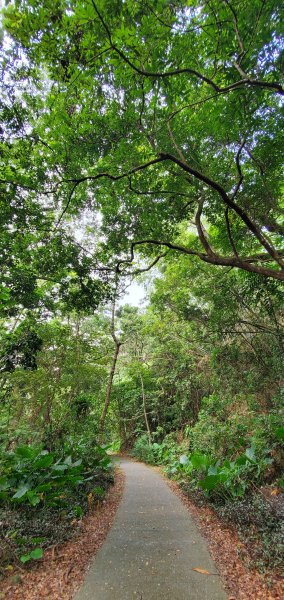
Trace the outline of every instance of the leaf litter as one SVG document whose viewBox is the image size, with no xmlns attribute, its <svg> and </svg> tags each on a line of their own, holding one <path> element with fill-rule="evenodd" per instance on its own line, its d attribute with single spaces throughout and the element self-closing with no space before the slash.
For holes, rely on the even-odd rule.
<svg viewBox="0 0 284 600">
<path fill-rule="evenodd" d="M 123 493 L 125 477 L 123 472 L 117 468 L 115 475 L 115 482 L 108 492 L 105 498 L 96 509 L 81 520 L 80 534 L 63 544 L 54 546 L 45 551 L 43 559 L 39 562 L 29 571 L 16 567 L 1 583 L 0 600 L 71 600 L 83 581 L 89 563 L 101 546 L 112 524 Z"/>
<path fill-rule="evenodd" d="M 284 596 L 284 579 L 280 577 L 278 573 L 272 574 L 267 577 L 256 570 L 248 569 L 238 554 L 238 550 L 242 549 L 242 555 L 246 556 L 247 550 L 244 545 L 240 540 L 237 531 L 232 527 L 228 527 L 216 513 L 213 509 L 207 506 L 197 506 L 182 490 L 177 482 L 165 478 L 171 489 L 176 493 L 194 518 L 201 532 L 206 539 L 210 553 L 217 567 L 228 595 L 228 600 L 283 600 Z M 203 568 L 196 567 L 194 570 L 205 575 Z"/>
</svg>

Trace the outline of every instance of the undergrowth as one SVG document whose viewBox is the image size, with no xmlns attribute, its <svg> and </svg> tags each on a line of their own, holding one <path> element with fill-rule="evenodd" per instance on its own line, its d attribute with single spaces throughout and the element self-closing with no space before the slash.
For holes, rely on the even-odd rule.
<svg viewBox="0 0 284 600">
<path fill-rule="evenodd" d="M 217 448 L 217 433 L 213 430 L 210 438 L 210 425 L 204 430 L 202 416 L 201 420 L 183 436 L 183 442 L 178 442 L 175 433 L 162 437 L 160 432 L 153 435 L 153 442 L 149 443 L 148 436 L 142 435 L 136 442 L 132 452 L 134 456 L 148 463 L 162 465 L 168 475 L 178 481 L 186 493 L 199 503 L 209 503 L 226 522 L 235 525 L 250 557 L 250 566 L 266 573 L 274 569 L 280 570 L 283 565 L 284 543 L 284 510 L 283 447 L 284 429 L 275 418 L 271 418 L 264 428 L 263 415 L 259 427 L 255 426 L 254 435 L 247 435 L 248 427 L 240 423 L 238 425 L 239 434 L 235 442 L 228 447 L 224 432 L 229 426 L 225 423 L 221 423 L 223 448 Z"/>
<path fill-rule="evenodd" d="M 2 453 L 1 464 L 0 491 L 0 529 L 1 533 L 0 552 L 0 574 L 3 576 L 16 565 L 30 565 L 43 556 L 45 549 L 65 541 L 79 531 L 81 518 L 103 498 L 108 487 L 113 481 L 110 459 L 105 449 L 94 442 L 86 444 L 81 440 L 77 440 L 75 445 L 70 439 L 61 450 L 48 451 L 44 448 L 26 445 Z"/>
</svg>

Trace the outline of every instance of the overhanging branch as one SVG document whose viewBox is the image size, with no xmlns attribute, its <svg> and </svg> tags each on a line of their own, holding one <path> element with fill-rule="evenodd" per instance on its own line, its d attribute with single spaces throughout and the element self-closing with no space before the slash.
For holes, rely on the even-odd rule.
<svg viewBox="0 0 284 600">
<path fill-rule="evenodd" d="M 284 263 L 277 251 L 267 240 L 260 230 L 257 225 L 241 207 L 231 198 L 220 184 L 199 171 L 189 166 L 189 165 L 173 155 L 169 153 L 161 153 L 160 156 L 164 159 L 173 162 L 181 167 L 185 171 L 204 183 L 210 188 L 217 192 L 225 204 L 228 207 L 235 211 L 248 228 L 270 255 L 279 265 L 283 269 L 284 267 Z"/>
<path fill-rule="evenodd" d="M 157 246 L 165 246 L 171 250 L 175 250 L 184 254 L 191 256 L 196 256 L 204 262 L 215 265 L 224 266 L 235 268 L 240 268 L 247 271 L 256 273 L 266 277 L 270 277 L 284 282 L 284 271 L 277 271 L 271 268 L 255 264 L 256 257 L 235 257 L 237 256 L 226 257 L 215 254 L 209 255 L 181 245 L 166 241 L 156 240 L 151 238 L 137 241 L 131 243 L 130 254 L 130 258 L 126 262 L 132 262 L 134 259 L 134 253 L 137 246 L 145 245 L 149 244 Z"/>
</svg>

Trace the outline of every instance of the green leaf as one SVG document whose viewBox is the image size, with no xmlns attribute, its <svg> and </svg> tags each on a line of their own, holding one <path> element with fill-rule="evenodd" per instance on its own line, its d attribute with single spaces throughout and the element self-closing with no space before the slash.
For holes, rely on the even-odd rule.
<svg viewBox="0 0 284 600">
<path fill-rule="evenodd" d="M 31 560 L 31 558 L 30 554 L 26 554 L 28 555 L 22 555 L 20 558 L 21 562 L 24 563 L 25 563 Z"/>
<path fill-rule="evenodd" d="M 239 456 L 238 456 L 237 460 L 236 458 L 235 464 L 240 466 L 246 464 L 247 462 L 247 456 L 243 454 Z"/>
<path fill-rule="evenodd" d="M 48 483 L 44 483 L 37 486 L 36 487 L 34 491 L 37 492 L 42 492 L 49 491 L 53 486 L 53 482 L 46 482 Z"/>
<path fill-rule="evenodd" d="M 51 454 L 47 454 L 45 455 L 40 457 L 39 459 L 35 461 L 34 465 L 34 469 L 38 469 L 45 468 L 49 467 L 54 461 L 54 456 Z"/>
<path fill-rule="evenodd" d="M 221 480 L 221 476 L 218 474 L 214 475 L 209 475 L 202 480 L 201 480 L 199 484 L 202 489 L 206 491 L 210 491 L 214 489 L 220 484 Z"/>
<path fill-rule="evenodd" d="M 282 427 L 277 428 L 275 432 L 276 437 L 280 440 L 284 440 L 284 426 L 280 426 Z"/>
<path fill-rule="evenodd" d="M 0 287 L 0 300 L 5 301 L 9 300 L 10 294 L 9 290 L 8 289 L 1 286 Z"/>
<path fill-rule="evenodd" d="M 205 470 L 209 465 L 210 464 L 210 460 L 208 456 L 204 454 L 198 453 L 194 453 L 190 455 L 190 460 L 194 468 L 197 469 Z"/>
<path fill-rule="evenodd" d="M 208 470 L 208 475 L 216 475 L 218 473 L 218 469 L 215 465 L 211 465 Z"/>
<path fill-rule="evenodd" d="M 58 465 L 53 465 L 52 464 L 51 469 L 55 471 L 62 472 L 66 471 L 68 469 L 68 465 L 66 464 L 56 464 Z"/>
<path fill-rule="evenodd" d="M 42 549 L 43 548 L 36 548 L 29 553 L 20 557 L 21 562 L 24 563 L 25 563 L 33 559 L 36 560 L 37 560 L 42 558 L 44 553 Z"/>
<path fill-rule="evenodd" d="M 19 499 L 23 497 L 26 494 L 29 489 L 30 491 L 30 485 L 26 483 L 24 484 L 23 484 L 18 488 L 16 492 L 12 497 L 12 498 Z"/>
<path fill-rule="evenodd" d="M 33 506 L 35 506 L 39 504 L 40 502 L 41 501 L 39 496 L 33 491 L 29 491 L 27 492 L 27 496 L 29 503 Z"/>
<path fill-rule="evenodd" d="M 44 553 L 42 549 L 43 548 L 36 548 L 30 552 L 30 557 L 33 559 L 38 559 L 42 558 Z"/>
<path fill-rule="evenodd" d="M 21 447 L 16 448 L 15 453 L 17 455 L 24 458 L 30 459 L 35 457 L 38 451 L 33 448 L 28 446 L 23 446 Z"/>
<path fill-rule="evenodd" d="M 249 461 L 254 463 L 256 460 L 255 453 L 255 449 L 252 445 L 251 447 L 247 448 L 245 452 L 245 456 L 249 459 Z"/>
<path fill-rule="evenodd" d="M 10 488 L 10 483 L 7 477 L 5 476 L 1 476 L 0 479 L 0 491 L 4 491 Z"/>
<path fill-rule="evenodd" d="M 34 537 L 32 538 L 31 539 L 31 543 L 34 544 L 40 544 L 46 541 L 47 541 L 48 538 L 44 537 Z"/>
</svg>

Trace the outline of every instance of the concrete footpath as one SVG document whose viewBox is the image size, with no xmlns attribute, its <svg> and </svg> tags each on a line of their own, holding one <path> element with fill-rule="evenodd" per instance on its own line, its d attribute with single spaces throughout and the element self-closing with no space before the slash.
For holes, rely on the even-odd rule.
<svg viewBox="0 0 284 600">
<path fill-rule="evenodd" d="M 224 591 L 217 569 L 210 556 L 205 542 L 187 510 L 176 495 L 172 492 L 163 479 L 153 468 L 123 458 L 119 464 L 126 474 L 126 484 L 124 494 L 113 525 L 104 543 L 91 566 L 82 587 L 76 595 L 74 600 L 226 600 L 227 596 Z M 210 575 L 202 574 L 192 570 L 197 567 L 209 571 Z"/>
</svg>

